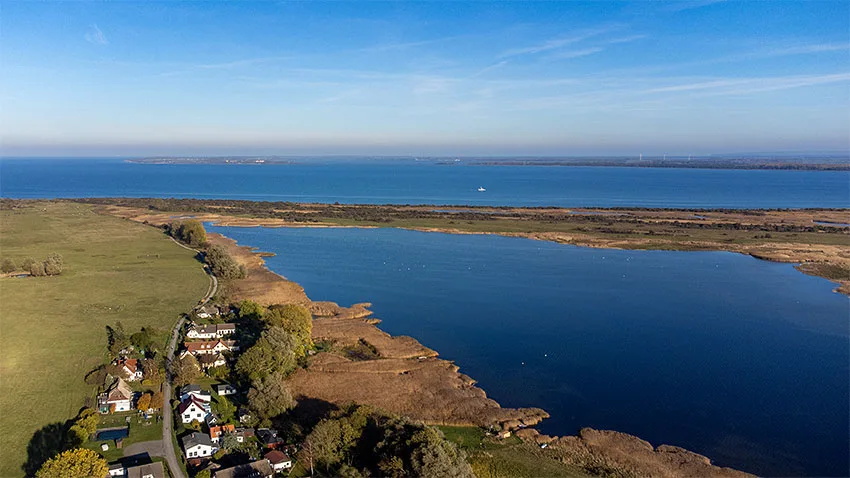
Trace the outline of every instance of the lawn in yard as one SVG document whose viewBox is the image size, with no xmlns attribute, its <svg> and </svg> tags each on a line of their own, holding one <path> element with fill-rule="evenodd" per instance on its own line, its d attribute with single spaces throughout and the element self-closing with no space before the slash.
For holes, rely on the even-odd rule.
<svg viewBox="0 0 850 478">
<path fill-rule="evenodd" d="M 157 229 L 109 216 L 95 214 L 88 205 L 41 201 L 27 203 L 21 208 L 4 208 L 0 213 L 0 260 L 10 258 L 19 264 L 28 256 L 42 261 L 50 253 L 60 253 L 64 262 L 62 275 L 48 277 L 0 278 L 0 301 L 4 308 L 0 322 L 3 344 L 0 354 L 0 428 L 5 431 L 0 437 L 0 477 L 23 476 L 22 466 L 28 459 L 28 445 L 36 432 L 52 424 L 61 423 L 75 416 L 94 391 L 83 379 L 86 373 L 105 359 L 107 341 L 105 327 L 120 321 L 129 334 L 144 326 L 168 330 L 177 322 L 179 314 L 190 310 L 207 291 L 208 279 L 191 251 L 179 247 Z"/>
</svg>

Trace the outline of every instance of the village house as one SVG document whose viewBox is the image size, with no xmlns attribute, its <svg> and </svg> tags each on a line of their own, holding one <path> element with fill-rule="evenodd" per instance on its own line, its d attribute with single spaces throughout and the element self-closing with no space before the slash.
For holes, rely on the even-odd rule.
<svg viewBox="0 0 850 478">
<path fill-rule="evenodd" d="M 255 430 L 252 428 L 247 428 L 241 427 L 235 429 L 236 438 L 238 443 L 244 443 L 247 439 L 255 436 Z"/>
<path fill-rule="evenodd" d="M 264 447 L 271 448 L 276 448 L 283 444 L 283 440 L 278 436 L 278 432 L 274 429 L 265 428 L 261 428 L 256 430 L 256 436 L 260 442 Z"/>
<path fill-rule="evenodd" d="M 184 424 L 188 424 L 194 421 L 205 422 L 210 413 L 210 404 L 191 396 L 179 404 L 178 412 Z"/>
<path fill-rule="evenodd" d="M 195 356 L 205 354 L 219 354 L 225 352 L 229 352 L 238 350 L 238 348 L 233 340 L 222 340 L 221 339 L 214 341 L 200 341 L 184 342 L 184 346 L 187 352 Z"/>
<path fill-rule="evenodd" d="M 199 432 L 195 432 L 182 438 L 183 446 L 185 455 L 188 459 L 210 457 L 219 449 L 210 439 L 209 435 Z"/>
<path fill-rule="evenodd" d="M 191 397 L 193 397 L 204 402 L 210 402 L 212 397 L 210 393 L 201 389 L 201 386 L 196 384 L 191 384 L 181 388 L 181 393 L 180 397 L 181 401 L 184 401 Z"/>
<path fill-rule="evenodd" d="M 227 424 L 219 426 L 214 426 L 210 427 L 210 436 L 212 443 L 219 444 L 222 436 L 226 433 L 235 433 L 235 426 L 231 424 Z"/>
<path fill-rule="evenodd" d="M 206 370 L 212 368 L 223 366 L 227 364 L 227 362 L 223 355 L 219 353 L 220 354 L 203 354 L 198 356 L 198 363 L 202 369 Z"/>
<path fill-rule="evenodd" d="M 143 372 L 140 364 L 137 359 L 126 359 L 126 360 L 117 361 L 117 365 L 121 367 L 121 369 L 126 376 L 128 381 L 135 381 L 143 379 Z"/>
<path fill-rule="evenodd" d="M 237 416 L 240 423 L 245 424 L 251 421 L 253 417 L 250 412 L 246 407 L 239 407 L 237 411 Z"/>
<path fill-rule="evenodd" d="M 129 386 L 122 378 L 117 377 L 113 383 L 109 386 L 105 392 L 99 395 L 98 400 L 98 408 L 101 414 L 106 414 L 112 412 L 117 412 L 128 411 L 132 409 L 132 401 L 134 394 Z"/>
<path fill-rule="evenodd" d="M 216 470 L 213 475 L 213 478 L 242 478 L 246 477 L 257 478 L 272 478 L 274 474 L 274 470 L 270 462 L 266 459 L 262 459 L 251 463 L 240 465 L 234 467 Z"/>
<path fill-rule="evenodd" d="M 153 462 L 151 463 L 132 467 L 128 467 L 126 475 L 127 478 L 167 478 L 162 462 Z"/>
<path fill-rule="evenodd" d="M 264 455 L 264 458 L 270 462 L 274 471 L 277 472 L 283 472 L 290 469 L 292 466 L 292 461 L 290 457 L 285 453 L 281 451 L 277 450 L 272 450 Z"/>
<path fill-rule="evenodd" d="M 223 324 L 214 324 L 201 326 L 193 323 L 186 335 L 188 338 L 197 339 L 218 339 L 235 333 L 237 324 L 229 323 Z"/>
<path fill-rule="evenodd" d="M 124 466 L 120 463 L 112 463 L 114 464 L 109 464 L 108 471 L 110 477 L 121 477 L 123 478 L 125 474 L 125 470 Z"/>
<path fill-rule="evenodd" d="M 222 384 L 216 385 L 216 393 L 221 396 L 225 396 L 232 395 L 236 394 L 237 392 L 236 388 L 229 384 L 225 383 L 226 384 Z"/>
</svg>

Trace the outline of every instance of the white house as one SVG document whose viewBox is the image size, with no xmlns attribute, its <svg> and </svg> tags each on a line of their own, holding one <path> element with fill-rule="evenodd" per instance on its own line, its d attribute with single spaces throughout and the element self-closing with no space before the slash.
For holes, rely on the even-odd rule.
<svg viewBox="0 0 850 478">
<path fill-rule="evenodd" d="M 272 466 L 275 472 L 282 472 L 287 470 L 292 467 L 292 461 L 290 457 L 286 454 L 278 450 L 272 450 L 264 455 L 264 458 L 268 460 Z"/>
<path fill-rule="evenodd" d="M 122 371 L 126 374 L 128 381 L 135 381 L 143 379 L 143 372 L 138 360 L 136 359 L 126 359 L 128 360 L 119 361 L 118 365 L 122 367 Z"/>
<path fill-rule="evenodd" d="M 190 397 L 182 402 L 178 408 L 178 412 L 184 424 L 192 423 L 193 421 L 204 422 L 210 413 L 210 406 L 208 402 L 204 402 L 193 397 Z"/>
<path fill-rule="evenodd" d="M 180 397 L 181 401 L 184 401 L 191 397 L 193 397 L 199 400 L 207 403 L 211 401 L 211 394 L 208 392 L 201 389 L 200 385 L 195 384 L 191 384 L 181 388 L 181 393 Z"/>
<path fill-rule="evenodd" d="M 98 397 L 98 406 L 101 413 L 105 414 L 111 412 L 129 411 L 132 407 L 133 392 L 129 386 L 122 378 L 118 377 L 110 386 L 107 390 Z"/>
<path fill-rule="evenodd" d="M 223 396 L 233 395 L 237 393 L 237 390 L 231 385 L 226 383 L 222 384 L 216 385 L 216 391 L 218 395 Z"/>
<path fill-rule="evenodd" d="M 184 346 L 187 351 L 193 355 L 210 354 L 216 354 L 226 352 L 235 351 L 239 349 L 232 340 L 222 340 L 220 339 L 215 341 L 200 341 L 184 342 Z"/>
<path fill-rule="evenodd" d="M 184 451 L 187 458 L 199 458 L 208 457 L 214 454 L 219 449 L 211 440 L 209 435 L 199 432 L 195 432 L 182 438 Z"/>
<path fill-rule="evenodd" d="M 124 477 L 125 473 L 125 467 L 120 463 L 114 463 L 109 465 L 108 472 L 110 477 Z"/>
<path fill-rule="evenodd" d="M 235 333 L 236 329 L 236 324 L 230 323 L 223 324 L 214 324 L 202 326 L 194 324 L 192 326 L 188 331 L 186 335 L 188 338 L 197 339 L 217 339 Z"/>
<path fill-rule="evenodd" d="M 197 360 L 201 368 L 205 370 L 211 368 L 223 366 L 227 364 L 227 362 L 223 355 L 219 353 L 220 354 L 205 354 L 199 355 Z"/>
</svg>

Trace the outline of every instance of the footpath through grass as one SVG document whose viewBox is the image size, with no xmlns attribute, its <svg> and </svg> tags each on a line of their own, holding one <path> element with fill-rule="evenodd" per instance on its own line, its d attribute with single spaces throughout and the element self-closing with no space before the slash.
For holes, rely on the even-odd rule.
<svg viewBox="0 0 850 478">
<path fill-rule="evenodd" d="M 68 203 L 38 202 L 21 209 L 0 211 L 0 259 L 9 257 L 19 264 L 26 256 L 41 260 L 53 251 L 63 256 L 63 271 L 60 276 L 29 278 L 0 278 L 0 303 L 3 309 L 0 319 L 0 430 L 0 477 L 23 476 L 21 466 L 27 459 L 27 447 L 34 433 L 43 427 L 72 418 L 94 390 L 82 381 L 85 374 L 104 359 L 106 351 L 105 327 L 120 320 L 129 334 L 144 326 L 168 330 L 176 323 L 179 314 L 190 309 L 207 291 L 208 279 L 191 252 L 179 247 L 156 229 L 116 218 L 93 213 L 88 205 Z"/>
</svg>

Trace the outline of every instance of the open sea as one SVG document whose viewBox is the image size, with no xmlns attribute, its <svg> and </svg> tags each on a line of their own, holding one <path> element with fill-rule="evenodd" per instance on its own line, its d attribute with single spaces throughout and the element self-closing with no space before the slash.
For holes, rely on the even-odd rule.
<svg viewBox="0 0 850 478">
<path fill-rule="evenodd" d="M 832 292 L 834 283 L 800 273 L 789 264 L 772 263 L 733 253 L 603 250 L 487 235 L 452 235 L 388 229 L 298 229 L 224 228 L 211 225 L 208 229 L 278 255 L 265 259 L 271 269 L 303 285 L 310 298 L 347 304 L 369 301 L 387 333 L 412 336 L 455 363 L 504 407 L 541 406 L 553 416 L 538 427 L 543 433 L 569 435 L 586 426 L 628 432 L 654 443 L 681 446 L 703 454 L 718 463 L 765 476 L 847 476 L 850 472 L 850 298 Z M 850 207 L 849 172 L 490 166 L 444 166 L 400 161 L 257 165 L 141 165 L 114 159 L 4 159 L 0 161 L 0 196 L 18 198 L 92 197 L 189 197 L 311 202 L 547 206 L 738 208 Z"/>
<path fill-rule="evenodd" d="M 341 161 L 316 160 L 305 164 L 281 165 L 158 165 L 128 163 L 120 159 L 4 159 L 0 160 L 0 196 L 20 198 L 66 197 L 137 197 L 216 198 L 276 201 L 382 204 L 489 205 L 588 207 L 767 208 L 850 207 L 850 171 L 713 170 L 647 168 L 528 166 L 482 166 L 440 165 L 409 160 Z"/>
</svg>

